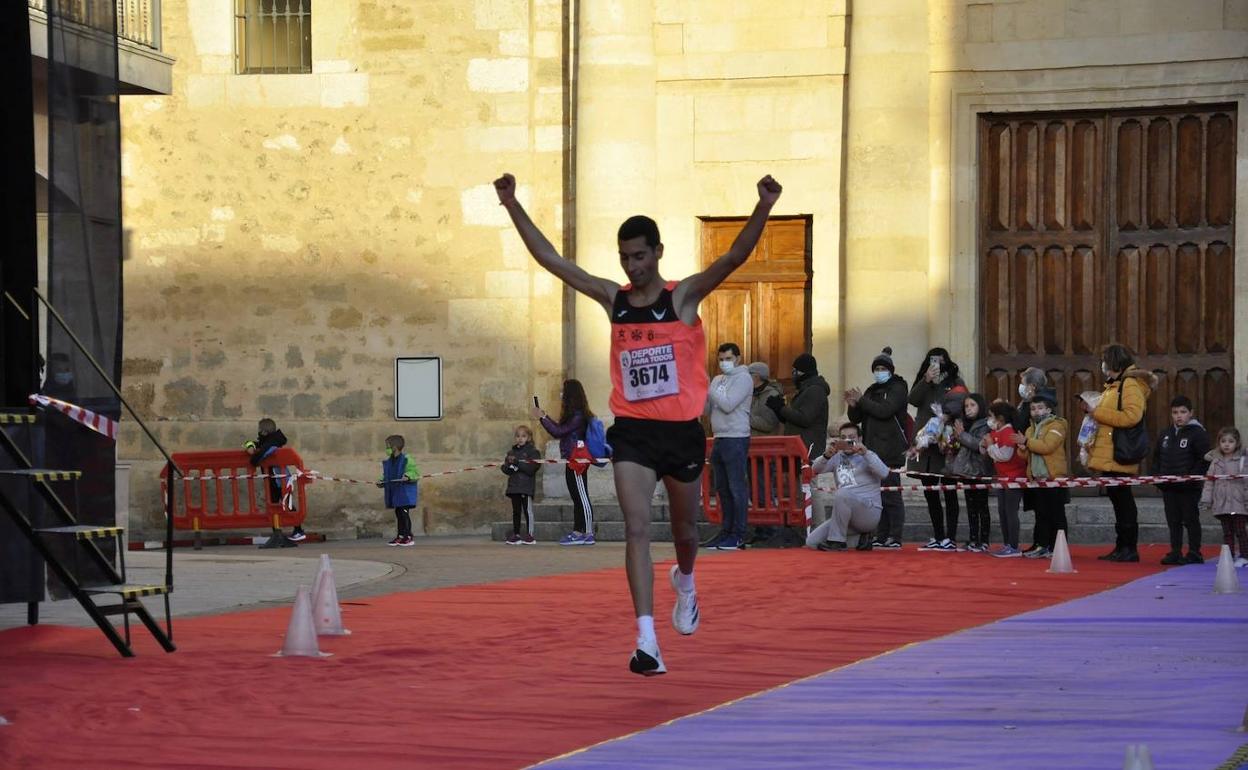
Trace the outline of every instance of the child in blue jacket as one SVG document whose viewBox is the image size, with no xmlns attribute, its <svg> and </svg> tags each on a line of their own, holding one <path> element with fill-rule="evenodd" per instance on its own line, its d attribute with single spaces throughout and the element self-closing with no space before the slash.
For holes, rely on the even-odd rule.
<svg viewBox="0 0 1248 770">
<path fill-rule="evenodd" d="M 387 544 L 391 546 L 410 547 L 414 545 L 410 512 L 418 503 L 418 481 L 420 472 L 414 461 L 404 453 L 405 441 L 401 435 L 392 435 L 386 438 L 387 457 L 382 462 L 382 474 L 377 486 L 383 489 L 386 507 L 394 509 L 397 525 L 397 536 Z"/>
</svg>

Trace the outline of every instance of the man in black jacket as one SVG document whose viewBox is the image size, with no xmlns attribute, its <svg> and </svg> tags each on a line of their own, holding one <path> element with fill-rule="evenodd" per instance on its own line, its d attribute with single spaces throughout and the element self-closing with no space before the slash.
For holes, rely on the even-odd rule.
<svg viewBox="0 0 1248 770">
<path fill-rule="evenodd" d="M 905 379 L 896 375 L 890 347 L 886 347 L 872 362 L 871 368 L 874 381 L 864 392 L 852 387 L 844 394 L 849 420 L 861 426 L 864 446 L 879 456 L 890 469 L 903 467 L 911 440 L 906 429 L 908 420 L 907 403 L 909 389 Z M 881 491 L 882 512 L 872 547 L 893 550 L 901 550 L 905 515 L 904 502 L 900 491 Z M 897 471 L 891 473 L 881 481 L 881 486 L 898 486 L 901 480 Z"/>
<path fill-rule="evenodd" d="M 828 397 L 831 391 L 825 379 L 818 373 L 816 359 L 808 352 L 795 357 L 792 374 L 797 391 L 790 404 L 786 406 L 781 396 L 772 396 L 765 404 L 774 411 L 784 425 L 784 435 L 799 435 L 808 451 L 808 461 L 823 453 L 826 446 L 829 414 Z"/>
<path fill-rule="evenodd" d="M 1193 415 L 1191 399 L 1181 395 L 1172 400 L 1170 406 L 1172 424 L 1161 433 L 1154 450 L 1154 472 L 1160 475 L 1202 475 L 1209 468 L 1209 461 L 1205 459 L 1211 445 L 1207 431 Z M 1201 527 L 1198 508 L 1203 486 L 1201 481 L 1160 484 L 1170 539 L 1171 550 L 1161 561 L 1162 565 L 1203 564 L 1201 553 Z M 1186 527 L 1190 547 L 1186 558 L 1182 553 L 1183 531 Z"/>
</svg>

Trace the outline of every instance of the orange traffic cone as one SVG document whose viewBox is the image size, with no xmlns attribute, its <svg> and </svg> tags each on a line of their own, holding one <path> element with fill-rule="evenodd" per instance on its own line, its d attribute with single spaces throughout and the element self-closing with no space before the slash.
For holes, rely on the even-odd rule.
<svg viewBox="0 0 1248 770">
<path fill-rule="evenodd" d="M 289 657 L 296 656 L 319 657 L 327 657 L 331 654 L 319 651 L 308 586 L 299 586 L 294 606 L 282 649 L 275 656 Z"/>
<path fill-rule="evenodd" d="M 1051 561 L 1051 565 L 1047 572 L 1058 574 L 1066 574 L 1078 572 L 1073 567 L 1070 552 L 1067 542 L 1065 530 L 1058 530 L 1056 537 L 1055 545 Z"/>
<path fill-rule="evenodd" d="M 348 635 L 352 632 L 343 628 L 340 606 L 337 595 L 333 570 L 329 563 L 329 558 L 326 553 L 322 558 L 322 566 L 318 579 L 318 590 L 314 597 L 313 608 L 313 616 L 317 635 L 331 635 L 335 636 Z"/>
</svg>

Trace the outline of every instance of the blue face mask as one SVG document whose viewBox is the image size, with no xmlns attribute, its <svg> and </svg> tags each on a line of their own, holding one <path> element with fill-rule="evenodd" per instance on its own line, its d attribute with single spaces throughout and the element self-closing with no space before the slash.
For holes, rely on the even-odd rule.
<svg viewBox="0 0 1248 770">
<path fill-rule="evenodd" d="M 887 370 L 873 371 L 873 376 L 876 383 L 883 384 L 890 380 L 893 374 Z"/>
<path fill-rule="evenodd" d="M 73 374 L 69 372 L 58 372 L 53 375 L 53 379 L 56 384 L 64 386 L 73 383 Z"/>
</svg>

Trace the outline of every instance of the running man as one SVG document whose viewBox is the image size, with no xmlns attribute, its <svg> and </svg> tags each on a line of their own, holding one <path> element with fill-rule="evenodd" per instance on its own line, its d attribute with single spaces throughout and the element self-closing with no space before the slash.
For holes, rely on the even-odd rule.
<svg viewBox="0 0 1248 770">
<path fill-rule="evenodd" d="M 783 188 L 768 174 L 757 183 L 759 200 L 744 227 L 727 252 L 701 272 L 679 281 L 666 281 L 658 271 L 663 249 L 656 222 L 646 216 L 632 216 L 621 225 L 617 234 L 620 264 L 630 282 L 622 286 L 611 280 L 593 275 L 562 257 L 531 220 L 515 196 L 516 180 L 510 173 L 494 181 L 500 204 L 506 208 L 523 242 L 538 264 L 575 290 L 598 302 L 611 317 L 611 393 L 609 404 L 615 420 L 607 435 L 612 446 L 615 486 L 626 524 L 626 569 L 638 626 L 638 641 L 628 667 L 635 673 L 649 676 L 665 673 L 653 622 L 653 567 L 649 545 L 651 503 L 658 479 L 662 478 L 669 497 L 671 527 L 678 563 L 671 568 L 670 579 L 677 596 L 671 623 L 684 636 L 695 632 L 700 622 L 693 574 L 698 545 L 696 521 L 702 471 L 705 461 L 705 435 L 700 423 L 708 393 L 705 334 L 698 313 L 699 303 L 748 259 Z"/>
</svg>

